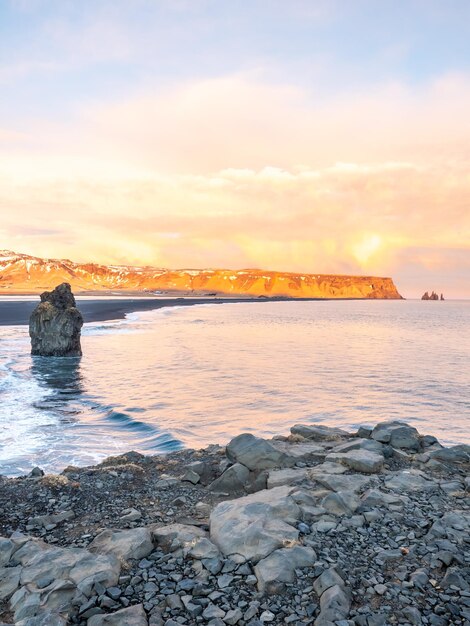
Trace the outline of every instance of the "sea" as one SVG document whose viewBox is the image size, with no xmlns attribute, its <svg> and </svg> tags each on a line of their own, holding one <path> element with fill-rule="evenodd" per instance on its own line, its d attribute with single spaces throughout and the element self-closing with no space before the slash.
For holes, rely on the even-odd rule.
<svg viewBox="0 0 470 626">
<path fill-rule="evenodd" d="M 129 314 L 122 320 L 84 324 L 82 335 L 83 358 L 31 357 L 27 326 L 0 326 L 0 474 L 10 476 L 24 475 L 37 465 L 48 472 L 59 472 L 68 466 L 94 465 L 106 457 L 132 450 L 155 455 L 188 447 L 201 448 L 213 443 L 225 444 L 234 436 L 246 431 L 263 437 L 288 434 L 291 426 L 298 423 L 334 425 L 353 431 L 361 425 L 372 425 L 385 420 L 403 420 L 415 426 L 423 434 L 433 434 L 444 444 L 470 443 L 470 301 L 338 301 L 332 300 L 210 304 L 168 308 Z"/>
</svg>

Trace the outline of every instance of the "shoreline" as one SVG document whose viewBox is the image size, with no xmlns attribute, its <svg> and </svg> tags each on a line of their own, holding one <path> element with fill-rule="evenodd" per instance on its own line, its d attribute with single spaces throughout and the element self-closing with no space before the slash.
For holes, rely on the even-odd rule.
<svg viewBox="0 0 470 626">
<path fill-rule="evenodd" d="M 107 459 L 95 466 L 65 468 L 59 475 L 44 475 L 38 467 L 25 477 L 0 478 L 0 536 L 0 619 L 4 624 L 103 626 L 166 626 L 206 624 L 213 626 L 313 625 L 386 626 L 393 624 L 467 625 L 470 618 L 470 446 L 442 447 L 434 436 L 424 435 L 403 422 L 380 422 L 374 427 L 361 427 L 354 433 L 321 424 L 294 425 L 288 435 L 265 440 L 246 433 L 234 438 L 226 447 L 212 445 L 200 450 L 189 449 L 153 456 L 131 452 Z"/>
<path fill-rule="evenodd" d="M 115 296 L 105 296 L 95 299 L 83 299 L 76 295 L 77 307 L 81 312 L 85 323 L 124 319 L 127 314 L 135 312 L 156 310 L 160 308 L 190 306 L 205 304 L 250 303 L 292 301 L 296 300 L 303 301 L 315 301 L 324 299 L 297 299 L 281 297 L 265 298 L 250 298 L 188 297 L 175 297 L 171 298 L 142 296 L 131 297 Z M 11 300 L 2 300 L 0 295 L 0 326 L 28 325 L 31 312 L 39 302 L 39 295 L 30 300 L 23 299 L 17 301 Z"/>
<path fill-rule="evenodd" d="M 84 323 L 124 319 L 127 314 L 135 312 L 156 310 L 162 308 L 192 306 L 204 304 L 230 304 L 247 303 L 288 302 L 375 301 L 389 302 L 393 300 L 385 298 L 295 298 L 283 296 L 229 297 L 208 296 L 204 297 L 190 296 L 185 295 L 170 297 L 161 296 L 155 297 L 144 295 L 137 296 L 121 295 L 86 296 L 83 294 L 75 296 L 77 303 L 77 308 L 82 312 Z M 39 294 L 19 294 L 4 296 L 0 295 L 0 326 L 19 326 L 28 325 L 31 312 L 39 302 Z M 394 300 L 402 302 L 407 301 L 403 298 Z"/>
</svg>

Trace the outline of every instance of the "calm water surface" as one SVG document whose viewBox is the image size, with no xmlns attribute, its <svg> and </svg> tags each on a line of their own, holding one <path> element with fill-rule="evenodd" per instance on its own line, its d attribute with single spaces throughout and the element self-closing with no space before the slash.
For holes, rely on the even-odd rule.
<svg viewBox="0 0 470 626">
<path fill-rule="evenodd" d="M 0 327 L 0 474 L 19 475 L 38 465 L 49 471 L 59 471 L 68 464 L 92 464 L 109 455 L 133 449 L 145 452 L 162 452 L 186 446 L 201 447 L 213 442 L 224 443 L 244 430 L 262 435 L 286 434 L 293 423 L 322 422 L 355 429 L 358 425 L 399 418 L 414 424 L 423 433 L 436 435 L 444 444 L 470 442 L 470 302 L 372 301 L 328 301 L 209 305 L 166 309 L 129 315 L 125 321 L 90 323 L 83 328 L 83 359 L 47 359 L 30 356 L 27 327 Z"/>
</svg>

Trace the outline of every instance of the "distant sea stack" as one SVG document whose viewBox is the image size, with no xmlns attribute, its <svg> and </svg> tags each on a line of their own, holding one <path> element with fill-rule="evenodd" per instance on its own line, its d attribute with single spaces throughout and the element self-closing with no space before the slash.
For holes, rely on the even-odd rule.
<svg viewBox="0 0 470 626">
<path fill-rule="evenodd" d="M 440 294 L 440 298 L 439 296 L 436 292 L 432 291 L 430 295 L 426 290 L 421 299 L 424 300 L 439 300 L 443 301 L 444 299 L 444 297 L 442 293 Z"/>
<path fill-rule="evenodd" d="M 203 296 L 208 295 L 226 296 L 312 298 L 402 299 L 391 279 L 384 277 L 297 273 L 270 271 L 255 269 L 234 270 L 220 269 L 190 269 L 172 270 L 145 266 L 141 267 L 88 264 L 79 264 L 68 260 L 44 259 L 7 251 L 0 251 L 0 294 L 38 293 L 64 281 L 69 282 L 75 292 L 111 292 L 121 291 L 150 294 L 154 292 L 171 297 L 177 295 Z"/>
<path fill-rule="evenodd" d="M 40 295 L 41 301 L 31 315 L 29 323 L 29 332 L 31 339 L 31 354 L 38 356 L 73 357 L 82 355 L 80 339 L 83 318 L 76 306 L 76 302 L 69 283 L 62 283 L 51 292 L 46 291 Z"/>
</svg>

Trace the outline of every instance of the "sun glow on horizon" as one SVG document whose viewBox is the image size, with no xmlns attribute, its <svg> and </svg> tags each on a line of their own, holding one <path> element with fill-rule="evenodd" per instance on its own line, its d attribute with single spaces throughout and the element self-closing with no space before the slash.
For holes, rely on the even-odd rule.
<svg viewBox="0 0 470 626">
<path fill-rule="evenodd" d="M 376 12 L 374 2 L 342 4 L 320 2 L 323 11 L 313 13 L 307 0 L 284 6 L 274 0 L 254 0 L 246 12 L 213 3 L 140 2 L 96 0 L 88 12 L 81 4 L 42 0 L 6 1 L 0 9 L 0 31 L 7 54 L 0 67 L 0 247 L 41 256 L 107 263 L 144 264 L 166 267 L 256 267 L 284 271 L 392 276 L 403 295 L 417 296 L 431 289 L 456 297 L 470 297 L 470 122 L 470 57 L 461 53 L 470 33 L 470 7 L 458 0 L 452 12 L 432 0 L 425 7 L 409 6 L 405 27 L 401 7 L 389 5 Z M 400 56 L 391 52 L 406 39 Z M 423 40 L 413 39 L 418 26 Z"/>
</svg>

